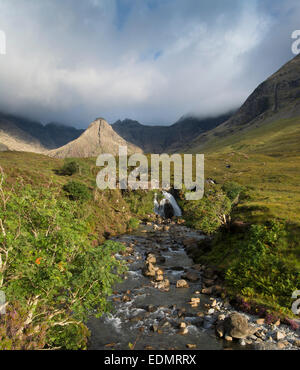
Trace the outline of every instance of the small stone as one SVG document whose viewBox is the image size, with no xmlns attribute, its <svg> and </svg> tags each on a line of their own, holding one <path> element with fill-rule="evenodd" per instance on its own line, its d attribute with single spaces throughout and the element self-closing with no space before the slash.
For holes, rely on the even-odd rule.
<svg viewBox="0 0 300 370">
<path fill-rule="evenodd" d="M 225 320 L 226 317 L 225 314 L 221 314 L 218 316 L 218 320 L 221 321 Z"/>
<path fill-rule="evenodd" d="M 203 288 L 201 291 L 201 293 L 207 295 L 211 295 L 212 293 L 212 288 L 210 287 L 208 288 Z"/>
<path fill-rule="evenodd" d="M 156 281 L 158 281 L 159 282 L 164 280 L 164 276 L 160 274 L 157 274 L 156 277 Z"/>
<path fill-rule="evenodd" d="M 182 277 L 192 282 L 198 281 L 199 279 L 199 274 L 191 271 L 189 271 Z"/>
<path fill-rule="evenodd" d="M 256 324 L 261 325 L 263 325 L 265 323 L 265 319 L 263 318 L 258 319 L 256 320 Z"/>
<path fill-rule="evenodd" d="M 245 346 L 246 344 L 246 343 L 244 339 L 240 339 L 239 343 L 241 346 Z"/>
<path fill-rule="evenodd" d="M 147 308 L 148 312 L 150 312 L 151 313 L 156 311 L 156 307 L 153 305 L 149 305 Z"/>
<path fill-rule="evenodd" d="M 189 285 L 186 280 L 182 279 L 180 280 L 178 280 L 176 284 L 176 288 L 189 288 Z"/>
<path fill-rule="evenodd" d="M 234 339 L 230 336 L 226 335 L 225 338 L 226 341 L 230 341 L 230 342 Z"/>
<path fill-rule="evenodd" d="M 143 348 L 146 350 L 153 350 L 155 349 L 151 346 L 148 345 Z"/>
<path fill-rule="evenodd" d="M 188 333 L 188 329 L 187 328 L 183 328 L 179 330 L 178 333 L 178 334 L 183 335 L 189 334 Z"/>
<path fill-rule="evenodd" d="M 217 301 L 214 299 L 211 304 L 211 307 L 215 307 L 217 305 Z"/>
<path fill-rule="evenodd" d="M 150 263 L 155 264 L 156 262 L 156 258 L 154 254 L 150 253 L 150 255 L 149 253 L 146 259 L 147 262 Z"/>
<path fill-rule="evenodd" d="M 131 299 L 128 295 L 124 295 L 122 298 L 122 301 L 125 302 L 130 302 L 131 300 Z"/>
<path fill-rule="evenodd" d="M 296 339 L 293 343 L 295 346 L 300 348 L 300 339 Z"/>
<path fill-rule="evenodd" d="M 153 332 L 157 332 L 158 328 L 158 325 L 157 324 L 153 324 L 151 328 Z"/>
<path fill-rule="evenodd" d="M 277 332 L 276 335 L 276 340 L 278 341 L 285 338 L 286 335 L 285 334 L 281 332 Z"/>
<path fill-rule="evenodd" d="M 224 328 L 223 324 L 219 324 L 221 323 L 217 324 L 216 329 L 216 334 L 218 337 L 223 338 L 224 334 Z"/>
<path fill-rule="evenodd" d="M 196 344 L 188 344 L 185 346 L 189 349 L 195 349 L 197 347 Z"/>
<path fill-rule="evenodd" d="M 287 345 L 283 342 L 279 342 L 278 341 L 277 346 L 279 349 L 284 349 L 286 346 Z"/>
<path fill-rule="evenodd" d="M 212 308 L 208 310 L 208 314 L 210 315 L 214 314 L 215 310 L 215 309 Z"/>
<path fill-rule="evenodd" d="M 187 326 L 188 325 L 184 322 L 181 322 L 180 324 L 180 328 L 186 328 Z"/>
<path fill-rule="evenodd" d="M 192 268 L 197 271 L 200 272 L 202 270 L 202 266 L 199 264 L 195 264 L 197 265 L 193 265 Z"/>
</svg>

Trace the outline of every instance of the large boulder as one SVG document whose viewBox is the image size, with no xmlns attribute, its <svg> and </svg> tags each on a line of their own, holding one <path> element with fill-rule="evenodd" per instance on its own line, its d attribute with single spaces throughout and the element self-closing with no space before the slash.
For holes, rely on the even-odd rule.
<svg viewBox="0 0 300 370">
<path fill-rule="evenodd" d="M 239 339 L 246 338 L 252 335 L 258 330 L 255 326 L 249 325 L 248 320 L 245 316 L 238 313 L 233 313 L 222 322 L 218 323 L 216 330 L 217 335 L 221 337 L 225 337 L 226 335 Z"/>
</svg>

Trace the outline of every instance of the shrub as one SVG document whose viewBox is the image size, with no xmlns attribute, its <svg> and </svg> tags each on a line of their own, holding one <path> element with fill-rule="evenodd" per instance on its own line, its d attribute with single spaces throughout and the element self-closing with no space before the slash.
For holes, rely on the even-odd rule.
<svg viewBox="0 0 300 370">
<path fill-rule="evenodd" d="M 226 282 L 228 286 L 248 297 L 259 296 L 268 301 L 290 309 L 292 304 L 292 292 L 297 289 L 299 282 L 299 273 L 296 271 L 284 261 L 281 251 L 286 248 L 286 235 L 284 226 L 276 222 L 273 222 L 268 225 L 253 225 L 248 233 L 245 234 L 244 238 L 240 243 L 237 257 L 235 262 L 232 267 L 227 270 L 226 275 Z"/>
<path fill-rule="evenodd" d="M 241 185 L 233 181 L 231 181 L 223 184 L 222 189 L 224 191 L 227 196 L 232 202 L 235 201 L 240 194 L 244 189 Z"/>
<path fill-rule="evenodd" d="M 60 174 L 66 176 L 72 176 L 74 174 L 79 172 L 79 164 L 75 161 L 71 161 L 69 162 L 65 162 L 63 166 L 59 171 Z"/>
<path fill-rule="evenodd" d="M 10 313 L 0 320 L 0 342 L 5 338 L 0 347 L 7 349 L 18 349 L 41 348 L 45 346 L 49 348 L 63 348 L 67 349 L 86 348 L 88 331 L 84 323 L 91 311 L 95 309 L 98 316 L 111 309 L 106 297 L 112 294 L 111 287 L 125 270 L 124 264 L 112 256 L 123 249 L 123 245 L 109 240 L 101 246 L 94 246 L 89 238 L 89 224 L 81 216 L 81 207 L 80 203 L 59 199 L 47 189 L 34 190 L 30 185 L 16 187 L 15 190 L 6 191 L 0 185 L 0 290 L 4 290 Z"/>
<path fill-rule="evenodd" d="M 197 201 L 190 201 L 180 200 L 178 201 L 179 205 L 183 211 L 183 216 L 186 221 L 186 225 L 193 228 L 200 230 L 207 234 L 211 234 L 218 230 L 218 229 L 224 222 L 224 217 L 229 214 L 231 208 L 231 204 L 229 200 L 223 193 L 216 190 L 210 193 L 206 193 L 202 199 Z"/>
<path fill-rule="evenodd" d="M 65 186 L 64 184 L 63 189 L 68 195 L 71 200 L 86 201 L 90 199 L 91 198 L 91 194 L 88 188 L 85 184 L 74 181 L 70 181 Z"/>
<path fill-rule="evenodd" d="M 140 220 L 139 220 L 136 218 L 131 218 L 128 223 L 128 227 L 129 229 L 133 229 L 133 230 L 138 228 L 140 224 Z"/>
</svg>

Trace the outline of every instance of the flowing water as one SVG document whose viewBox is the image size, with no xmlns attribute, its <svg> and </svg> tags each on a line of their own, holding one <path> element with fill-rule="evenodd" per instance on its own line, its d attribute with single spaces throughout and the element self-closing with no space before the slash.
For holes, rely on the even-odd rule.
<svg viewBox="0 0 300 370">
<path fill-rule="evenodd" d="M 182 243 L 184 239 L 192 237 L 203 240 L 204 236 L 181 225 L 171 225 L 169 230 L 159 230 L 157 225 L 145 225 L 133 235 L 123 235 L 113 239 L 128 245 L 134 245 L 133 252 L 127 256 L 116 255 L 117 258 L 123 258 L 129 261 L 128 268 L 129 270 L 123 282 L 115 287 L 114 295 L 109 299 L 113 301 L 114 310 L 111 314 L 107 314 L 99 319 L 91 318 L 88 325 L 91 332 L 90 344 L 89 349 L 97 350 L 110 349 L 129 349 L 131 343 L 135 349 L 176 349 L 180 350 L 187 349 L 190 344 L 194 345 L 198 349 L 221 349 L 229 344 L 216 338 L 213 328 L 210 322 L 210 316 L 200 317 L 198 312 L 205 311 L 204 305 L 209 302 L 209 297 L 194 293 L 201 290 L 201 274 L 193 268 L 194 263 L 187 255 Z M 155 287 L 153 279 L 144 276 L 142 270 L 145 265 L 146 254 L 150 252 L 155 253 L 157 260 L 157 264 L 164 272 L 164 277 L 170 281 L 170 291 L 162 291 Z M 188 270 L 199 275 L 199 281 L 189 282 L 189 288 L 176 288 L 176 283 Z M 198 308 L 192 308 L 189 302 L 191 297 L 201 297 L 201 302 Z M 184 321 L 187 325 L 188 333 L 184 335 L 179 334 L 179 324 Z"/>
</svg>

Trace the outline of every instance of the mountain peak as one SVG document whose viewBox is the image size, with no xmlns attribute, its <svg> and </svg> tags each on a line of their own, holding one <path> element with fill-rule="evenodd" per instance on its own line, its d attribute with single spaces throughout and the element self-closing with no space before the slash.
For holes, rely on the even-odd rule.
<svg viewBox="0 0 300 370">
<path fill-rule="evenodd" d="M 140 153 L 143 151 L 138 147 L 128 142 L 118 135 L 111 126 L 107 122 L 104 118 L 98 118 L 93 121 L 80 137 L 64 146 L 55 150 L 48 151 L 49 156 L 60 158 L 79 157 L 96 157 L 102 153 L 109 153 L 117 156 L 119 152 L 119 146 L 127 146 L 129 154 L 134 153 Z"/>
</svg>

